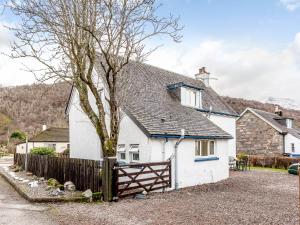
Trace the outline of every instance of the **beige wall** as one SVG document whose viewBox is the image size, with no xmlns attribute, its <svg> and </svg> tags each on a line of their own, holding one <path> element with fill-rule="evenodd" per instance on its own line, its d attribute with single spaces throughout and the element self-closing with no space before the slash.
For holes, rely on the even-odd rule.
<svg viewBox="0 0 300 225">
<path fill-rule="evenodd" d="M 33 147 L 49 147 L 49 144 L 56 144 L 56 148 L 55 149 L 57 153 L 61 153 L 66 149 L 67 149 L 69 143 L 64 143 L 66 142 L 60 143 L 62 142 L 57 143 L 51 142 L 29 142 L 28 145 L 28 149 L 29 153 L 30 151 Z M 22 154 L 26 153 L 26 144 L 24 143 L 20 144 L 19 143 L 16 147 L 16 152 L 18 153 L 22 153 Z"/>
</svg>

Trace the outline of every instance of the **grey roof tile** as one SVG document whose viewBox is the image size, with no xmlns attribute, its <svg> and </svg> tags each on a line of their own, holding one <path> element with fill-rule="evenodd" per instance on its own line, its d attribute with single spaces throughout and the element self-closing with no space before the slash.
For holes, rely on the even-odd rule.
<svg viewBox="0 0 300 225">
<path fill-rule="evenodd" d="M 69 129 L 67 128 L 49 128 L 45 130 L 34 136 L 29 139 L 30 142 L 69 142 Z"/>
<path fill-rule="evenodd" d="M 252 110 L 258 114 L 275 127 L 283 132 L 289 133 L 294 136 L 298 138 L 300 138 L 300 129 L 296 127 L 290 128 L 288 128 L 282 124 L 277 121 L 280 119 L 284 119 L 284 117 L 277 115 L 277 114 L 264 111 L 256 109 L 251 108 L 251 110 Z"/>
</svg>

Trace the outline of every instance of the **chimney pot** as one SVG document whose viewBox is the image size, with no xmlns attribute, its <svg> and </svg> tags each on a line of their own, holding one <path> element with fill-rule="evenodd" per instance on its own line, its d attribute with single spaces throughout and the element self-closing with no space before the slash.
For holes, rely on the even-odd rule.
<svg viewBox="0 0 300 225">
<path fill-rule="evenodd" d="M 202 67 L 198 69 L 200 70 L 199 71 L 198 74 L 195 74 L 195 79 L 198 80 L 202 81 L 205 85 L 205 86 L 209 86 L 210 73 L 206 71 L 206 67 Z"/>
<path fill-rule="evenodd" d="M 275 114 L 280 115 L 278 116 L 283 116 L 282 110 L 280 110 L 278 105 L 275 105 Z"/>
</svg>

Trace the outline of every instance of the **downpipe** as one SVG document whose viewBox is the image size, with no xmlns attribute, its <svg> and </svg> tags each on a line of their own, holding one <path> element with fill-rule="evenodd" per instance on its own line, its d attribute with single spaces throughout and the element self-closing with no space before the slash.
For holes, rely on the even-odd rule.
<svg viewBox="0 0 300 225">
<path fill-rule="evenodd" d="M 165 148 L 166 150 L 166 143 L 168 142 L 168 138 L 166 138 L 163 142 L 162 156 L 162 161 L 165 161 L 165 157 L 166 153 L 164 152 L 166 152 Z"/>
<path fill-rule="evenodd" d="M 175 144 L 174 160 L 175 172 L 175 190 L 178 190 L 179 189 L 178 178 L 178 147 L 184 138 L 184 135 L 185 131 L 183 128 L 181 131 L 181 136 Z"/>
</svg>

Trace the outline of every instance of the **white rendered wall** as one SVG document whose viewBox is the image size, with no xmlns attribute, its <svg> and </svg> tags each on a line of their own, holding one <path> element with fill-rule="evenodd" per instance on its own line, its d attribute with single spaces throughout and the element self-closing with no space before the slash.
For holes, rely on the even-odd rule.
<svg viewBox="0 0 300 225">
<path fill-rule="evenodd" d="M 215 156 L 219 158 L 218 160 L 206 161 L 202 161 L 196 162 L 195 159 L 204 158 L 206 157 L 195 157 L 195 140 L 191 139 L 184 139 L 180 144 L 178 148 L 178 180 L 179 188 L 203 184 L 216 182 L 225 179 L 229 177 L 228 154 L 228 140 L 216 140 L 216 152 Z M 163 148 L 163 140 L 159 139 L 152 139 L 151 143 L 152 149 L 151 149 L 153 161 L 160 161 L 161 156 Z M 166 152 L 165 159 L 170 158 L 174 152 L 176 140 L 170 139 L 165 145 Z M 174 157 L 172 157 L 172 184 L 174 189 L 175 183 L 175 178 Z"/>
<path fill-rule="evenodd" d="M 61 153 L 68 148 L 68 144 L 70 143 L 65 142 L 61 142 L 57 143 L 53 142 L 28 142 L 28 152 L 29 152 L 35 147 L 48 147 L 49 144 L 56 144 L 56 146 L 55 150 L 57 153 Z M 18 153 L 25 154 L 26 152 L 26 143 L 21 143 L 23 144 L 18 144 L 16 147 L 16 152 Z"/>
<path fill-rule="evenodd" d="M 69 127 L 70 149 L 70 158 L 80 158 L 85 159 L 100 160 L 102 156 L 101 152 L 101 148 L 100 141 L 97 134 L 95 129 L 86 115 L 82 110 L 79 104 L 79 97 L 77 92 L 73 90 L 72 101 L 69 110 Z"/>
<path fill-rule="evenodd" d="M 285 137 L 285 153 L 298 154 L 300 154 L 300 139 L 299 139 L 294 136 L 290 134 L 287 134 Z M 294 143 L 295 148 L 295 152 L 292 152 L 291 144 Z"/>
<path fill-rule="evenodd" d="M 212 114 L 212 115 L 208 116 L 211 121 L 233 137 L 233 139 L 228 140 L 228 145 L 229 153 L 228 151 L 229 156 L 233 156 L 236 157 L 236 118 L 234 117 L 225 116 Z"/>
<path fill-rule="evenodd" d="M 151 161 L 151 147 L 149 143 L 149 139 L 142 131 L 129 117 L 125 115 L 121 120 L 120 123 L 120 131 L 119 135 L 118 144 L 125 144 L 126 158 L 126 160 L 122 160 L 122 161 L 126 161 L 127 163 L 131 163 L 129 150 L 130 149 L 130 145 L 134 144 L 138 144 L 139 146 L 139 151 L 140 161 L 138 162 L 147 162 Z M 160 161 L 162 160 L 157 160 Z"/>
</svg>

